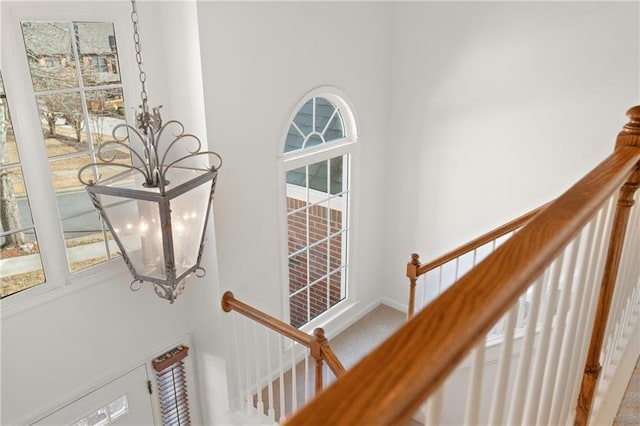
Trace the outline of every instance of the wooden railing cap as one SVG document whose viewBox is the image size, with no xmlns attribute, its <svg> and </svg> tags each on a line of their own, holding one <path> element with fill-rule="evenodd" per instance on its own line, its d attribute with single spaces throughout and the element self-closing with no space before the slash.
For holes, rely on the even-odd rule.
<svg viewBox="0 0 640 426">
<path fill-rule="evenodd" d="M 221 305 L 224 312 L 229 312 L 233 309 L 232 308 L 229 303 L 229 301 L 235 299 L 233 293 L 230 291 L 226 291 L 223 295 L 221 302 Z"/>
<path fill-rule="evenodd" d="M 622 130 L 618 135 L 616 142 L 616 149 L 623 147 L 631 147 L 640 148 L 640 104 L 629 109 L 626 114 L 630 120 L 627 124 L 624 125 Z"/>
<path fill-rule="evenodd" d="M 624 126 L 625 130 L 629 130 L 633 132 L 640 132 L 640 105 L 632 107 L 625 114 L 630 118 L 630 122 Z"/>
</svg>

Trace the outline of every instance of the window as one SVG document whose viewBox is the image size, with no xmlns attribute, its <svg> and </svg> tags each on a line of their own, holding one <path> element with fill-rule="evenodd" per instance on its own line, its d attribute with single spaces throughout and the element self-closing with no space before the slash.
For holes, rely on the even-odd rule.
<svg viewBox="0 0 640 426">
<path fill-rule="evenodd" d="M 189 426 L 191 423 L 189 409 L 189 404 L 187 388 L 187 383 L 184 360 L 188 354 L 188 347 L 181 345 L 153 360 L 152 364 L 156 374 L 158 389 L 161 414 L 164 426 Z"/>
<path fill-rule="evenodd" d="M 350 177 L 351 158 L 355 141 L 355 131 L 351 114 L 345 102 L 335 95 L 310 96 L 296 113 L 289 127 L 284 146 L 283 164 L 286 177 L 286 207 L 289 311 L 291 326 L 300 327 L 330 309 L 347 296 L 349 264 L 348 264 Z"/>
<path fill-rule="evenodd" d="M 5 297 L 45 282 L 45 278 L 35 228 L 33 224 L 29 199 L 25 185 L 21 164 L 1 73 L 0 74 L 0 269 L 3 273 L 0 277 L 0 297 Z"/>
<path fill-rule="evenodd" d="M 94 57 L 93 59 L 92 57 L 92 62 L 94 70 L 96 73 L 101 72 L 108 72 L 109 69 L 107 59 L 103 57 Z"/>
<path fill-rule="evenodd" d="M 12 87 L 15 99 L 20 100 L 22 108 L 37 108 L 38 118 L 22 113 L 18 127 L 30 137 L 17 138 L 7 130 L 7 140 L 17 146 L 16 152 L 29 153 L 30 170 L 25 169 L 27 187 L 37 187 L 39 196 L 32 200 L 31 209 L 57 214 L 57 222 L 47 221 L 40 230 L 47 229 L 48 238 L 62 238 L 59 244 L 49 243 L 49 252 L 35 243 L 35 231 L 25 190 L 20 184 L 20 164 L 17 155 L 12 160 L 2 161 L 2 170 L 12 174 L 13 191 L 19 214 L 12 225 L 2 224 L 2 245 L 6 245 L 9 233 L 23 232 L 33 244 L 33 252 L 41 248 L 45 269 L 54 263 L 67 261 L 67 272 L 74 273 L 119 256 L 117 249 L 77 176 L 80 167 L 95 161 L 99 145 L 113 138 L 112 131 L 116 126 L 125 122 L 123 86 L 120 78 L 114 26 L 111 22 L 22 21 L 19 27 L 22 44 L 16 47 L 15 55 L 22 54 L 29 69 L 31 87 L 24 86 Z M 33 257 L 14 252 L 3 251 L 1 260 L 12 263 L 10 279 L 14 281 L 35 271 Z M 130 161 L 130 154 L 126 148 L 118 148 L 109 152 L 113 157 Z M 16 292 L 15 288 L 9 288 L 3 267 L 2 298 Z M 41 190 L 44 186 L 56 197 L 57 213 Z M 55 272 L 46 274 L 65 281 L 62 268 L 54 266 Z M 1 212 L 8 212 L 5 200 L 12 197 L 3 193 Z M 103 178 L 119 172 L 115 169 L 103 173 Z M 40 279 L 30 278 L 32 283 L 45 281 L 42 273 Z M 11 126 L 5 113 L 4 125 L 8 130 Z M 14 77 L 19 71 L 19 67 L 11 67 Z M 41 144 L 45 149 L 34 149 L 35 144 Z M 48 167 L 49 174 L 45 176 L 41 172 Z M 62 256 L 55 251 L 64 247 Z M 33 129 L 40 129 L 39 139 Z"/>
<path fill-rule="evenodd" d="M 119 418 L 128 413 L 129 409 L 127 395 L 123 395 L 91 413 L 74 422 L 71 426 L 105 426 L 113 423 Z"/>
</svg>

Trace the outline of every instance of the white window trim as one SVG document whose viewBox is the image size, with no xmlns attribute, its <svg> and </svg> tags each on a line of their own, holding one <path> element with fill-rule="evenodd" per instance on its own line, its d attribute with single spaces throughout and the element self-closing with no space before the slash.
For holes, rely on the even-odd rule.
<svg viewBox="0 0 640 426">
<path fill-rule="evenodd" d="M 0 61 L 8 103 L 11 110 L 15 137 L 21 141 L 43 141 L 40 128 L 29 127 L 28 123 L 40 122 L 40 118 L 32 86 L 30 69 L 25 55 L 20 22 L 25 21 L 96 21 L 113 23 L 118 43 L 118 53 L 121 59 L 119 66 L 125 99 L 137 99 L 137 71 L 131 58 L 135 57 L 129 5 L 123 2 L 98 3 L 90 2 L 77 2 L 72 10 L 47 2 L 26 3 L 20 2 L 3 2 L 0 6 L 2 49 Z M 5 318 L 91 285 L 96 285 L 128 272 L 122 260 L 118 259 L 73 273 L 69 271 L 62 228 L 58 216 L 58 208 L 53 187 L 46 150 L 43 143 L 21 143 L 18 149 L 23 169 L 24 180 L 31 206 L 31 212 L 41 252 L 41 256 L 46 282 L 0 300 L 1 317 Z M 134 122 L 134 112 L 127 110 L 127 121 Z"/>
<path fill-rule="evenodd" d="M 334 86 L 320 86 L 303 95 L 291 111 L 284 124 L 276 155 L 278 159 L 278 188 L 280 236 L 279 246 L 281 255 L 280 270 L 280 286 L 282 306 L 282 317 L 289 321 L 290 316 L 289 289 L 287 214 L 286 205 L 287 191 L 286 172 L 309 164 L 309 157 L 313 156 L 314 160 L 320 161 L 348 154 L 350 159 L 350 167 L 348 213 L 346 227 L 349 233 L 346 253 L 347 275 L 343 281 L 349 283 L 344 299 L 299 328 L 303 331 L 310 332 L 317 327 L 325 327 L 334 320 L 352 310 L 358 302 L 357 264 L 353 254 L 357 252 L 357 230 L 353 220 L 358 210 L 356 201 L 359 188 L 358 167 L 359 148 L 356 111 L 347 94 Z M 338 107 L 343 118 L 347 137 L 339 141 L 334 141 L 308 148 L 284 153 L 284 145 L 291 123 L 304 104 L 314 97 L 323 97 Z"/>
</svg>

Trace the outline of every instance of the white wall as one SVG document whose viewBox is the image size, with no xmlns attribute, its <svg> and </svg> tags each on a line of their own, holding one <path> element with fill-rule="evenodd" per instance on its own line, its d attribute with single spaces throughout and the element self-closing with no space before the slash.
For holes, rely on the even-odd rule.
<svg viewBox="0 0 640 426">
<path fill-rule="evenodd" d="M 140 292 L 132 293 L 127 286 L 131 278 L 123 263 L 112 269 L 93 274 L 83 281 L 69 284 L 77 291 L 57 290 L 43 297 L 45 303 L 28 303 L 24 306 L 11 306 L 11 298 L 2 301 L 3 316 L 1 326 L 2 410 L 0 424 L 12 424 L 29 421 L 87 392 L 166 349 L 188 333 L 192 339 L 192 355 L 200 378 L 192 392 L 197 396 L 199 387 L 211 402 L 202 418 L 194 397 L 194 420 L 203 419 L 208 424 L 228 424 L 225 373 L 221 332 L 214 226 L 211 221 L 204 253 L 203 265 L 208 271 L 205 279 L 189 278 L 186 292 L 172 305 L 154 295 L 150 285 L 145 284 Z M 206 137 L 199 57 L 198 33 L 195 3 L 169 2 L 140 2 L 138 6 L 144 59 L 151 105 L 163 104 L 163 118 L 183 120 L 187 130 Z M 31 4 L 24 2 L 8 3 L 3 1 L 3 19 L 9 10 L 14 16 L 38 19 L 85 19 L 96 14 L 108 20 L 112 14 L 129 22 L 130 5 L 126 2 L 70 2 Z M 139 85 L 133 60 L 131 32 L 118 34 L 122 71 L 129 86 L 125 90 L 129 107 L 139 105 Z M 13 66 L 17 59 L 5 56 L 8 50 L 3 39 L 3 71 Z M 63 284 L 60 277 L 47 275 L 48 282 L 56 285 Z M 40 229 L 39 239 L 47 239 L 47 231 Z M 29 152 L 24 151 L 22 160 L 29 163 Z M 11 77 L 4 72 L 5 84 Z M 106 8 L 111 11 L 102 15 L 100 11 Z M 17 26 L 17 21 L 6 25 Z"/>
<path fill-rule="evenodd" d="M 390 298 L 406 299 L 407 289 L 404 268 L 411 252 L 418 252 L 425 262 L 559 195 L 613 150 L 616 135 L 626 121 L 624 112 L 639 101 L 639 31 L 637 2 L 420 2 L 395 4 L 391 120 L 387 157 L 393 171 L 388 177 L 386 258 L 392 266 L 385 276 Z"/>
<path fill-rule="evenodd" d="M 221 153 L 224 159 L 214 203 L 216 229 L 208 234 L 204 264 L 208 271 L 206 280 L 190 279 L 186 291 L 171 307 L 147 289 L 133 295 L 127 287 L 129 277 L 123 266 L 72 293 L 2 319 L 2 424 L 11 424 L 68 399 L 144 355 L 188 332 L 193 336 L 205 424 L 227 423 L 223 325 L 227 321 L 218 308 L 222 291 L 232 289 L 237 296 L 277 316 L 283 311 L 279 247 L 282 234 L 277 197 L 277 158 L 292 109 L 304 94 L 318 86 L 331 84 L 347 94 L 358 118 L 360 153 L 354 230 L 359 238 L 355 252 L 357 299 L 363 307 L 384 295 L 406 304 L 404 265 L 410 252 L 418 250 L 428 259 L 556 195 L 610 151 L 625 109 L 638 101 L 638 3 L 252 3 L 143 2 L 139 3 L 143 48 L 152 104 L 164 104 L 163 116 L 184 120 L 188 129 L 207 136 L 209 147 Z M 71 13 L 80 3 L 60 2 L 60 9 Z M 129 4 L 117 1 L 125 15 Z"/>
<path fill-rule="evenodd" d="M 217 244 L 222 288 L 232 290 L 237 297 L 275 316 L 282 316 L 285 287 L 281 267 L 280 244 L 285 237 L 284 200 L 279 199 L 279 189 L 284 187 L 278 176 L 278 160 L 294 108 L 304 95 L 318 86 L 334 86 L 346 95 L 354 110 L 358 126 L 360 154 L 355 173 L 360 179 L 353 191 L 356 200 L 366 200 L 366 207 L 357 204 L 353 211 L 354 232 L 360 237 L 352 263 L 360 266 L 353 276 L 359 285 L 357 299 L 364 305 L 379 297 L 382 234 L 385 174 L 383 155 L 386 143 L 390 58 L 392 5 L 387 3 L 290 3 L 202 2 L 199 8 L 203 69 L 209 138 L 224 159 L 215 205 Z"/>
</svg>

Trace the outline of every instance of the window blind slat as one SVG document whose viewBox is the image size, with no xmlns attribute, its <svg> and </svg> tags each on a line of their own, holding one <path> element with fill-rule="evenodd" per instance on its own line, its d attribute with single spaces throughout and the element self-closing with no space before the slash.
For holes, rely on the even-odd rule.
<svg viewBox="0 0 640 426">
<path fill-rule="evenodd" d="M 186 374 L 183 361 L 188 353 L 188 347 L 184 346 L 180 346 L 154 359 L 152 363 L 155 370 L 158 386 L 160 409 L 164 426 L 190 426 L 190 418 Z"/>
</svg>

